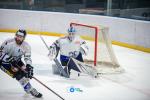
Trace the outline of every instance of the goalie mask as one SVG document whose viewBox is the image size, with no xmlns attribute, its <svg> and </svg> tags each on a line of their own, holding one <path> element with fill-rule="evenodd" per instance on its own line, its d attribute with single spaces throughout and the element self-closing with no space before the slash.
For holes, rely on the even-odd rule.
<svg viewBox="0 0 150 100">
<path fill-rule="evenodd" d="M 74 27 L 70 27 L 68 30 L 69 35 L 68 36 L 70 41 L 74 41 L 73 40 L 75 36 L 76 31 Z"/>
<path fill-rule="evenodd" d="M 18 45 L 21 45 L 25 38 L 27 33 L 26 32 L 25 30 L 20 30 L 20 29 L 16 32 L 15 36 L 15 40 Z"/>
</svg>

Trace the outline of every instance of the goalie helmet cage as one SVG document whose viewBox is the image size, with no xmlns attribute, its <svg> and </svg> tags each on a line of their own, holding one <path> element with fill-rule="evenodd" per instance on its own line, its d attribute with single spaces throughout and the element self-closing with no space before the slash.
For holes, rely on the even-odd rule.
<svg viewBox="0 0 150 100">
<path fill-rule="evenodd" d="M 102 26 L 89 25 L 77 23 L 70 23 L 70 26 L 74 27 L 76 30 L 76 34 L 80 36 L 86 41 L 88 46 L 89 46 L 89 50 L 88 55 L 85 57 L 84 61 L 85 63 L 93 65 L 97 69 L 98 73 L 118 73 L 122 72 L 122 69 L 121 69 L 116 57 L 113 50 L 111 42 L 111 39 L 108 32 L 110 28 Z"/>
</svg>

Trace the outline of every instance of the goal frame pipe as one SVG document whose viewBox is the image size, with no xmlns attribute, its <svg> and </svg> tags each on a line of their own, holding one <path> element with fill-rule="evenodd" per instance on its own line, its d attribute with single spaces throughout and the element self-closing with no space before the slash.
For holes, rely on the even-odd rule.
<svg viewBox="0 0 150 100">
<path fill-rule="evenodd" d="M 94 49 L 94 66 L 98 65 L 97 64 L 97 51 L 98 47 L 97 49 L 98 43 L 98 27 L 94 26 L 93 26 L 82 24 L 72 22 L 71 21 L 70 26 L 75 25 L 83 26 L 91 28 L 94 28 L 95 30 L 95 37 L 94 42 L 95 40 Z"/>
</svg>

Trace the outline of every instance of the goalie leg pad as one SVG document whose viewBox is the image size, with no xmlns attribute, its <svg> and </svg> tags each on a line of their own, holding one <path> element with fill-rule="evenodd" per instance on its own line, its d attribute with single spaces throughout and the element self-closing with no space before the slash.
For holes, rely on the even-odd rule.
<svg viewBox="0 0 150 100">
<path fill-rule="evenodd" d="M 60 75 L 59 67 L 57 65 L 53 64 L 52 66 L 52 70 L 53 74 Z"/>
<path fill-rule="evenodd" d="M 74 64 L 74 68 L 73 66 L 72 69 L 76 70 L 77 67 L 78 69 L 78 71 L 89 75 L 95 77 L 97 77 L 97 73 L 96 69 L 92 66 L 79 61 L 73 58 L 71 58 L 70 61 L 71 62 L 73 63 L 70 65 Z"/>
<path fill-rule="evenodd" d="M 76 57 L 78 58 L 74 58 L 77 60 L 81 62 L 84 62 L 83 59 L 81 51 L 78 56 Z"/>
<path fill-rule="evenodd" d="M 71 69 L 75 70 L 76 71 L 81 72 L 78 67 L 78 66 L 73 59 L 74 58 L 70 58 L 70 59 L 67 66 L 68 66 L 68 71 L 69 73 Z"/>
<path fill-rule="evenodd" d="M 59 59 L 54 59 L 54 61 L 56 65 L 57 66 L 59 71 L 61 75 L 67 78 L 69 78 L 70 77 L 68 73 L 66 72 L 65 71 L 62 66 L 58 60 Z"/>
<path fill-rule="evenodd" d="M 70 70 L 72 69 L 78 72 L 82 72 L 81 71 L 78 67 L 77 63 L 73 60 L 75 58 L 70 58 L 68 62 L 67 67 L 63 70 L 67 70 L 70 75 Z M 79 53 L 79 54 L 75 59 L 81 62 L 83 62 L 83 58 L 81 53 Z"/>
</svg>

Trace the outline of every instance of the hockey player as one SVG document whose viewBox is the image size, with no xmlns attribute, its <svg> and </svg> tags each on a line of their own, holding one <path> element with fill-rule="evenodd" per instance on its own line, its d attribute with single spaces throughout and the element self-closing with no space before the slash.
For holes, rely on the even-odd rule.
<svg viewBox="0 0 150 100">
<path fill-rule="evenodd" d="M 88 47 L 85 41 L 81 39 L 79 35 L 76 34 L 76 31 L 74 27 L 70 26 L 70 28 L 68 30 L 68 35 L 64 37 L 60 38 L 53 43 L 50 47 L 49 54 L 48 54 L 50 59 L 54 59 L 54 60 L 57 66 L 57 64 L 56 59 L 59 52 L 60 52 L 60 61 L 62 66 L 64 66 L 64 70 L 68 75 L 69 76 L 63 75 L 63 72 L 59 74 L 61 74 L 61 75 L 69 78 L 70 74 L 70 70 L 72 69 L 76 71 L 81 72 L 81 70 L 75 65 L 71 62 L 73 58 L 74 59 L 75 59 L 81 62 L 83 62 L 83 57 L 81 56 L 86 55 L 87 55 L 88 51 Z"/>
<path fill-rule="evenodd" d="M 0 66 L 1 70 L 8 74 L 9 75 L 13 78 L 15 78 L 21 85 L 24 89 L 25 92 L 32 95 L 33 96 L 38 98 L 42 97 L 42 94 L 38 92 L 35 88 L 32 87 L 29 81 L 31 79 L 32 79 L 33 74 L 33 70 L 31 56 L 31 49 L 28 43 L 24 41 L 27 33 L 26 32 L 25 30 L 18 30 L 15 35 L 15 37 L 11 39 L 7 39 L 7 40 L 3 42 L 0 48 Z M 22 58 L 23 57 L 24 57 L 24 61 L 26 64 L 23 63 Z"/>
</svg>

